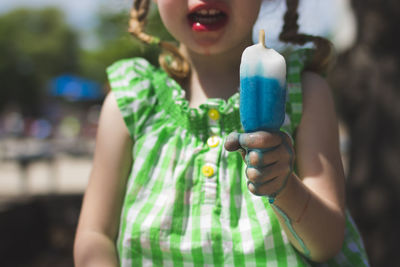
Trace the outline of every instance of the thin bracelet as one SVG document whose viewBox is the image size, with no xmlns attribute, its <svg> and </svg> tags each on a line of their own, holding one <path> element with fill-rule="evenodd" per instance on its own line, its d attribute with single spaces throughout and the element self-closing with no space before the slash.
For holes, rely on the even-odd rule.
<svg viewBox="0 0 400 267">
<path fill-rule="evenodd" d="M 308 207 L 311 197 L 311 193 L 309 191 L 308 193 L 308 197 L 305 205 L 299 217 L 297 217 L 299 218 L 295 220 L 295 223 L 299 223 L 304 215 L 306 210 Z"/>
</svg>

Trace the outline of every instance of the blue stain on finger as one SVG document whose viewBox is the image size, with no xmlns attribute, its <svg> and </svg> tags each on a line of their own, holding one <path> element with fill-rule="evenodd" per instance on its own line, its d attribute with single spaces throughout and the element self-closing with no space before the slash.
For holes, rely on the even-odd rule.
<svg viewBox="0 0 400 267">
<path fill-rule="evenodd" d="M 250 154 L 249 156 L 250 152 L 251 151 L 248 151 L 245 156 L 245 162 L 247 166 L 249 166 L 253 167 L 254 166 L 250 164 Z"/>
<path fill-rule="evenodd" d="M 244 137 L 245 139 L 245 134 L 239 134 L 238 137 L 239 143 L 241 147 L 246 148 L 247 148 L 246 141 L 245 143 Z"/>
<path fill-rule="evenodd" d="M 241 134 L 237 132 L 229 134 L 228 138 L 233 140 L 230 141 L 238 142 L 239 140 L 239 138 Z"/>
<path fill-rule="evenodd" d="M 294 144 L 294 140 L 291 134 L 286 131 L 282 130 L 284 131 L 279 131 L 279 135 L 280 135 L 283 141 L 287 141 L 286 140 L 285 136 L 289 138 L 292 144 Z"/>
<path fill-rule="evenodd" d="M 287 135 L 292 142 L 291 136 L 284 132 L 280 132 L 280 135 L 282 139 L 282 142 L 283 144 L 290 156 L 290 161 L 292 165 L 293 163 L 294 158 L 294 154 L 293 147 L 292 148 L 291 144 L 288 143 L 287 138 L 285 138 L 285 135 L 286 137 Z"/>
<path fill-rule="evenodd" d="M 276 146 L 277 147 L 272 147 L 261 149 L 248 149 L 245 158 L 246 163 L 248 166 L 259 167 L 265 167 L 270 165 L 271 164 L 263 165 L 263 160 L 264 154 L 272 151 L 276 149 L 278 147 Z M 257 159 L 258 164 L 256 165 L 255 166 L 250 164 L 250 152 L 255 152 L 257 155 L 258 161 Z"/>
<path fill-rule="evenodd" d="M 242 147 L 245 147 L 254 146 L 254 142 L 255 144 L 257 140 L 258 139 L 257 134 L 251 133 L 244 133 L 239 136 L 239 142 Z"/>
<path fill-rule="evenodd" d="M 261 136 L 255 133 L 240 133 L 238 137 L 240 146 L 244 148 L 248 148 L 251 150 L 258 150 L 265 153 L 266 152 L 271 151 L 277 148 L 281 144 L 279 144 L 275 146 L 264 148 L 257 148 L 256 149 L 255 144 L 260 143 L 262 146 L 269 145 L 261 142 L 260 142 Z M 248 147 L 250 146 L 251 148 Z"/>
<path fill-rule="evenodd" d="M 263 194 L 258 192 L 259 187 L 263 186 L 275 181 L 278 178 L 276 177 L 275 177 L 271 179 L 266 181 L 260 182 L 262 183 L 253 182 L 249 180 L 247 182 L 247 186 L 251 193 L 257 196 L 266 196 Z"/>
<path fill-rule="evenodd" d="M 265 152 L 268 152 L 263 150 L 265 149 L 250 149 L 246 155 L 245 159 L 246 163 L 248 166 L 257 167 L 261 167 L 262 160 Z M 250 153 L 253 152 L 257 154 L 257 164 L 255 165 L 251 164 L 250 161 Z"/>
</svg>

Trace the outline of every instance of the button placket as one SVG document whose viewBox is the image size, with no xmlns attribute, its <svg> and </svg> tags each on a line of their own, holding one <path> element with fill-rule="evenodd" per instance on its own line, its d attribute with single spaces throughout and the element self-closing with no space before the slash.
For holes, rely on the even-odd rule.
<svg viewBox="0 0 400 267">
<path fill-rule="evenodd" d="M 204 158 L 204 163 L 202 167 L 201 168 L 201 172 L 204 177 L 208 178 L 207 180 L 214 178 L 218 170 L 217 164 L 219 159 L 219 154 L 220 150 L 218 145 L 212 144 L 215 146 L 211 148 L 208 144 L 209 148 L 208 151 L 205 153 Z"/>
<path fill-rule="evenodd" d="M 217 180 L 218 166 L 218 162 L 220 157 L 221 147 L 221 137 L 213 135 L 207 139 L 206 143 L 208 147 L 208 150 L 205 155 L 204 160 L 204 164 L 202 168 L 202 173 L 205 178 L 203 186 L 204 194 L 204 203 L 215 204 L 215 201 L 217 193 L 217 186 L 218 182 Z"/>
<path fill-rule="evenodd" d="M 206 204 L 210 204 L 214 205 L 215 203 L 216 198 L 217 194 L 217 173 L 218 169 L 216 165 L 208 162 L 206 163 L 205 163 L 201 169 L 202 174 L 204 178 L 203 183 L 204 198 L 204 202 L 202 202 Z"/>
<path fill-rule="evenodd" d="M 206 115 L 207 116 L 208 132 L 208 138 L 204 141 L 206 141 L 205 145 L 207 148 L 207 152 L 205 152 L 204 157 L 203 165 L 201 168 L 201 173 L 204 178 L 203 182 L 204 198 L 204 203 L 215 204 L 215 201 L 217 193 L 217 188 L 218 162 L 220 157 L 222 140 L 219 135 L 221 134 L 221 126 L 220 124 L 222 115 L 218 109 L 220 104 L 213 104 L 209 103 Z"/>
</svg>

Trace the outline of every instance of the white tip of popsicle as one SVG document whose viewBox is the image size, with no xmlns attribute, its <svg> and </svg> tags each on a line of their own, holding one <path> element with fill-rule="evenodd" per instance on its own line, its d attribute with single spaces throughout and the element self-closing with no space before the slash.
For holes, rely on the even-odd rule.
<svg viewBox="0 0 400 267">
<path fill-rule="evenodd" d="M 266 47 L 265 42 L 265 34 L 264 30 L 260 30 L 259 37 L 259 43 L 246 48 L 242 55 L 240 69 L 240 76 L 243 77 L 255 76 L 259 76 L 267 78 L 273 78 L 277 79 L 282 87 L 285 86 L 286 80 L 286 63 L 284 57 L 273 49 Z"/>
</svg>

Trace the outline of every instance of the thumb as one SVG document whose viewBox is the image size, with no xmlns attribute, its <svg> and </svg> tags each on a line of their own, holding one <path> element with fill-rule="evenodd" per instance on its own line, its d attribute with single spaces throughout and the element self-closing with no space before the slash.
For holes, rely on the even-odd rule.
<svg viewBox="0 0 400 267">
<path fill-rule="evenodd" d="M 242 148 L 240 145 L 239 140 L 239 138 L 240 134 L 236 132 L 232 132 L 227 136 L 225 141 L 224 146 L 226 150 L 232 152 L 232 151 L 236 151 Z"/>
<path fill-rule="evenodd" d="M 225 149 L 230 152 L 236 151 L 240 152 L 241 156 L 242 156 L 243 160 L 245 159 L 246 151 L 243 147 L 240 146 L 239 137 L 240 139 L 240 133 L 235 132 L 231 132 L 227 137 L 224 144 Z"/>
</svg>

